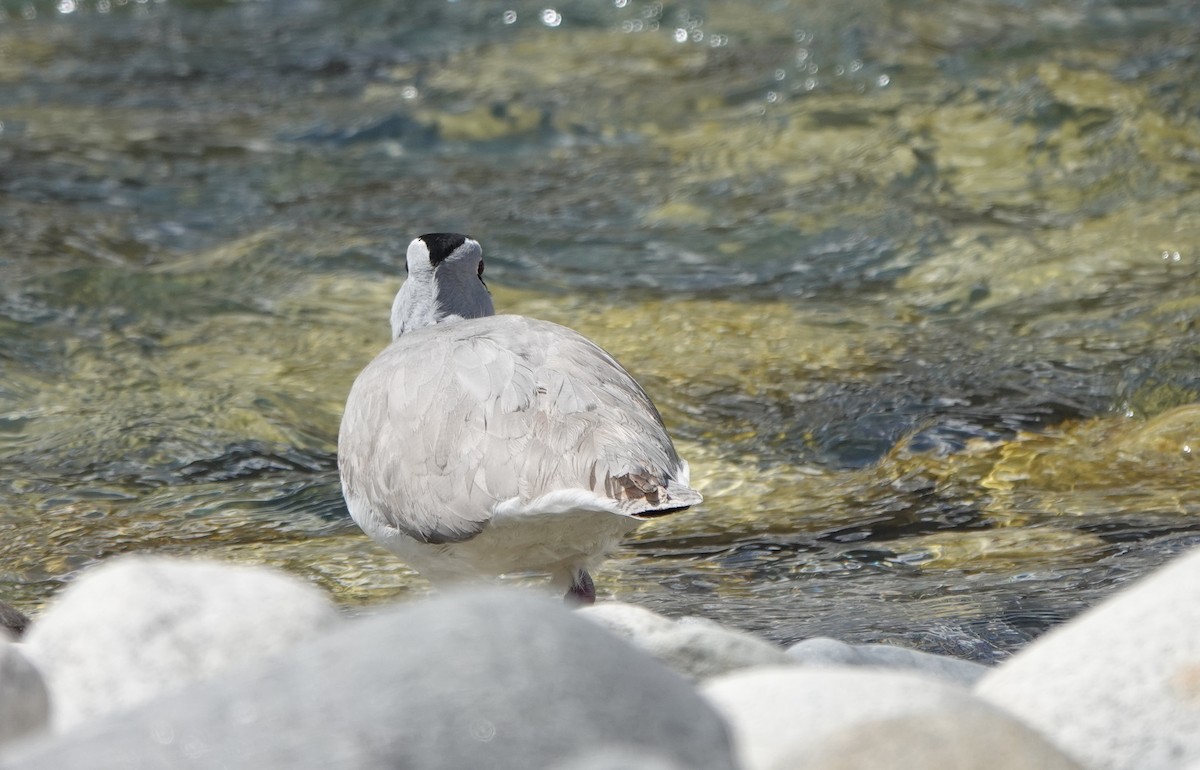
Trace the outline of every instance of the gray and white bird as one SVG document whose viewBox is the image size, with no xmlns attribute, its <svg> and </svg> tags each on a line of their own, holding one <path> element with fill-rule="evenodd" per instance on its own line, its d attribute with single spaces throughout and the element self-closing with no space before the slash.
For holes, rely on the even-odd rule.
<svg viewBox="0 0 1200 770">
<path fill-rule="evenodd" d="M 351 388 L 339 431 L 338 462 L 344 497 L 353 520 L 369 535 L 435 584 L 523 571 L 548 573 L 570 600 L 593 603 L 596 590 L 589 572 L 645 519 L 688 508 L 703 499 L 689 484 L 689 465 L 679 456 L 650 397 L 613 357 L 579 333 L 557 324 L 515 315 L 497 315 L 483 279 L 483 254 L 479 243 L 460 234 L 434 233 L 415 238 L 407 249 L 407 275 L 390 312 L 393 341 L 361 372 Z"/>
</svg>

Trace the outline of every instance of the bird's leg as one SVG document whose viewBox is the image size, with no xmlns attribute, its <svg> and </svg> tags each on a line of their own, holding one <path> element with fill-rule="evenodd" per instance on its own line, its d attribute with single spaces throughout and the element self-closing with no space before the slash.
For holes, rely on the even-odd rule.
<svg viewBox="0 0 1200 770">
<path fill-rule="evenodd" d="M 580 569 L 574 576 L 563 600 L 570 605 L 588 606 L 595 604 L 596 593 L 593 581 L 586 569 Z"/>
</svg>

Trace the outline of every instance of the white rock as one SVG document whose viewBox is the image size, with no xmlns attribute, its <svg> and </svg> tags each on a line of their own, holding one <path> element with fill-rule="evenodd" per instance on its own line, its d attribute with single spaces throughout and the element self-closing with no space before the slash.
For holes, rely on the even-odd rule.
<svg viewBox="0 0 1200 770">
<path fill-rule="evenodd" d="M 635 751 L 627 748 L 610 748 L 571 758 L 554 766 L 552 770 L 691 770 L 659 754 L 640 749 Z"/>
<path fill-rule="evenodd" d="M 54 601 L 27 633 L 27 652 L 45 675 L 52 695 L 54 727 L 62 729 L 104 712 L 123 709 L 227 667 L 282 650 L 334 623 L 339 614 L 319 590 L 286 574 L 265 568 L 156 557 L 130 556 L 112 560 L 84 574 Z"/>
<path fill-rule="evenodd" d="M 977 715 L 982 719 L 1006 720 L 1004 713 L 974 698 L 966 689 L 917 674 L 881 669 L 792 666 L 785 667 L 771 666 L 737 672 L 705 682 L 701 690 L 733 728 L 735 747 L 744 770 L 777 770 L 805 767 L 825 752 L 827 742 L 839 739 L 848 728 L 894 718 L 930 718 L 944 714 Z"/>
<path fill-rule="evenodd" d="M 1082 770 L 1079 766 L 1035 731 L 1007 715 L 970 709 L 965 711 L 925 713 L 860 723 L 830 733 L 814 753 L 806 753 L 803 763 L 789 759 L 776 763 L 776 767 L 802 767 L 806 770 L 987 770 Z"/>
<path fill-rule="evenodd" d="M 49 721 L 50 708 L 47 690 L 41 675 L 22 652 L 21 645 L 10 643 L 0 633 L 0 746 L 16 740 L 34 735 L 46 728 Z"/>
<path fill-rule="evenodd" d="M 561 602 L 493 589 L 441 594 L 427 602 L 410 602 L 353 620 L 270 659 L 240 667 L 123 712 L 100 717 L 76 729 L 23 747 L 0 763 L 7 770 L 397 770 L 541 770 L 735 770 L 727 725 L 690 682 L 610 633 L 566 609 Z"/>
<path fill-rule="evenodd" d="M 880 644 L 852 645 L 824 637 L 817 637 L 798 642 L 787 649 L 787 653 L 795 662 L 805 665 L 826 665 L 871 666 L 916 671 L 964 686 L 972 686 L 990 669 L 978 663 L 896 646 Z"/>
<path fill-rule="evenodd" d="M 1200 759 L 1200 550 L 1194 550 L 1075 619 L 1046 634 L 984 677 L 977 686 L 976 694 L 1008 710 L 1043 733 L 1086 766 L 1097 768 L 1152 770 L 1183 767 Z"/>
<path fill-rule="evenodd" d="M 782 649 L 748 633 L 730 629 L 708 619 L 691 617 L 675 621 L 638 606 L 619 602 L 606 602 L 576 611 L 579 615 L 594 621 L 623 637 L 677 672 L 694 679 L 703 679 L 746 667 L 788 663 L 789 659 Z"/>
</svg>

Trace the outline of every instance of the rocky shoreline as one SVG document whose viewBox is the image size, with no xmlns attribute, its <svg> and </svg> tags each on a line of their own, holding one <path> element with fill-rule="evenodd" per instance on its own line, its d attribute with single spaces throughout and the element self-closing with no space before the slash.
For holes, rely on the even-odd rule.
<svg viewBox="0 0 1200 770">
<path fill-rule="evenodd" d="M 634 605 L 610 602 L 574 612 L 549 599 L 492 588 L 456 592 L 381 609 L 373 616 L 346 619 L 320 591 L 289 575 L 265 568 L 140 556 L 119 557 L 83 575 L 32 622 L 4 607 L 9 637 L 29 623 L 21 642 L 0 641 L 0 768 L 553 768 L 561 770 L 724 768 L 808 768 L 1175 769 L 1200 769 L 1200 550 L 1192 551 L 1041 638 L 996 668 L 886 645 L 849 645 L 830 639 L 807 639 L 787 649 L 702 618 L 670 619 Z"/>
</svg>

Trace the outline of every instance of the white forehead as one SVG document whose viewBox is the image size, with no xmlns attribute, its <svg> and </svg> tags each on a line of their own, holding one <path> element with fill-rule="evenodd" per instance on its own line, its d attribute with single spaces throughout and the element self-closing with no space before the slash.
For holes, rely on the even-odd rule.
<svg viewBox="0 0 1200 770">
<path fill-rule="evenodd" d="M 420 238 L 416 238 L 411 241 L 408 247 L 406 257 L 406 263 L 409 274 L 427 273 L 432 272 L 432 268 L 429 258 L 429 250 L 427 244 Z"/>
</svg>

